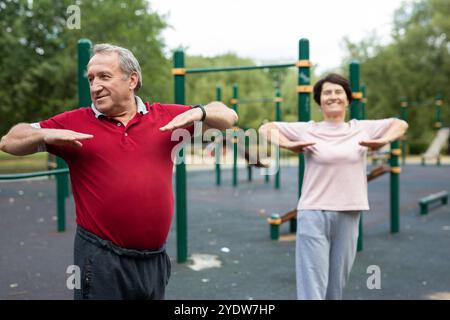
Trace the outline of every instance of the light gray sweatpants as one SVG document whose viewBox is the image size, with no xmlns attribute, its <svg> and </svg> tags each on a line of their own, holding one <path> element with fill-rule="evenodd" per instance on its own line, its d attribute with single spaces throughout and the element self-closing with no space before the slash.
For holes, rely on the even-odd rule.
<svg viewBox="0 0 450 320">
<path fill-rule="evenodd" d="M 342 291 L 346 284 L 356 255 L 360 211 L 335 211 L 313 210 L 299 210 L 297 217 L 296 263 L 297 299 L 320 300 L 342 299 Z"/>
</svg>

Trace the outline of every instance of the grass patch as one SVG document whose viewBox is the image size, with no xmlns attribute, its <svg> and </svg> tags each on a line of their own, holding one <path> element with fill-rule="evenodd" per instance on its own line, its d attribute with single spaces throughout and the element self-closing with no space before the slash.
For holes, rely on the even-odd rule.
<svg viewBox="0 0 450 320">
<path fill-rule="evenodd" d="M 0 174 L 12 173 L 31 172 L 36 171 L 47 170 L 47 160 L 48 154 L 44 152 L 34 154 L 25 156 L 13 156 L 6 153 L 0 151 Z"/>
</svg>

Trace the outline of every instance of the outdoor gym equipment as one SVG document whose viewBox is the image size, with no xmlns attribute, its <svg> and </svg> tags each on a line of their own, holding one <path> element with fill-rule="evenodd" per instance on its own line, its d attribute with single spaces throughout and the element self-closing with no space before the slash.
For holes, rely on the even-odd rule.
<svg viewBox="0 0 450 320">
<path fill-rule="evenodd" d="M 251 70 L 298 67 L 298 85 L 296 89 L 298 96 L 298 121 L 310 121 L 310 94 L 312 90 L 310 83 L 310 70 L 311 64 L 309 60 L 309 43 L 308 39 L 300 39 L 299 44 L 299 59 L 296 63 L 280 64 L 273 64 L 253 66 L 222 67 L 216 68 L 199 68 L 189 69 L 185 68 L 184 58 L 184 54 L 183 50 L 175 50 L 173 59 L 174 65 L 172 72 L 174 79 L 174 92 L 176 104 L 185 104 L 185 79 L 187 75 L 198 73 L 223 72 Z M 177 238 L 177 261 L 181 263 L 187 261 L 187 205 L 186 182 L 186 168 L 185 163 L 181 161 L 177 161 L 176 170 L 176 186 L 175 190 L 176 204 Z M 300 195 L 304 169 L 304 162 L 303 155 L 299 155 L 299 170 L 298 189 Z M 185 150 L 182 148 L 177 156 L 183 157 Z M 237 107 L 237 101 L 233 102 L 232 107 L 235 111 Z M 291 220 L 291 224 L 295 224 L 295 220 Z"/>
<path fill-rule="evenodd" d="M 442 205 L 444 205 L 448 204 L 448 200 L 449 192 L 447 191 L 442 191 L 437 193 L 431 194 L 425 197 L 421 198 L 419 202 L 420 210 L 421 215 L 424 215 L 428 213 L 428 206 L 432 203 L 434 203 L 440 201 Z"/>
<path fill-rule="evenodd" d="M 249 103 L 262 103 L 275 102 L 275 121 L 281 121 L 281 104 L 282 100 L 280 90 L 276 88 L 274 98 L 267 98 L 243 100 L 238 99 L 238 84 L 233 84 L 233 97 L 230 102 L 231 104 L 236 106 L 234 109 L 237 114 L 239 109 L 238 106 Z M 262 163 L 257 151 L 257 158 L 250 161 L 250 139 L 246 131 L 245 138 L 245 149 L 241 144 L 237 144 L 237 148 L 233 142 L 233 155 L 237 153 L 247 161 L 247 171 L 248 181 L 252 181 L 252 167 L 261 168 L 269 168 L 268 164 Z M 217 187 L 221 185 L 221 155 L 217 153 L 215 159 L 216 183 Z M 233 157 L 232 182 L 234 187 L 238 185 L 238 174 L 237 157 Z M 275 189 L 279 189 L 280 185 L 280 176 L 279 159 L 278 155 L 275 157 L 276 165 L 278 169 L 275 175 L 275 181 L 274 185 Z M 216 100 L 221 102 L 221 86 L 216 86 Z M 265 182 L 269 183 L 269 175 L 265 173 Z M 226 147 L 226 138 L 224 135 L 223 140 L 223 146 Z M 236 132 L 239 127 L 235 127 Z M 239 139 L 238 137 L 234 137 L 235 139 Z"/>
</svg>

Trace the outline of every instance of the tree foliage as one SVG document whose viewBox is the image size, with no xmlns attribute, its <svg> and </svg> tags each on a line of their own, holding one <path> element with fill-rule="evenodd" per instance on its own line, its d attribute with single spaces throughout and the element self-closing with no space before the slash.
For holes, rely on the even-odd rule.
<svg viewBox="0 0 450 320">
<path fill-rule="evenodd" d="M 167 55 L 162 32 L 167 26 L 164 18 L 151 10 L 151 2 L 144 0 L 79 0 L 75 2 L 81 13 L 81 29 L 71 29 L 67 27 L 67 8 L 75 3 L 71 0 L 52 1 L 0 0 L 0 133 L 4 133 L 11 125 L 19 122 L 43 119 L 65 110 L 77 107 L 77 43 L 80 38 L 89 38 L 94 44 L 106 42 L 123 46 L 132 50 L 140 62 L 143 72 L 143 86 L 139 95 L 146 100 L 166 102 L 173 102 L 173 82 L 171 74 L 171 57 Z M 379 118 L 399 115 L 401 97 L 406 97 L 410 103 L 408 120 L 410 125 L 409 133 L 412 149 L 420 152 L 432 140 L 434 120 L 434 99 L 439 92 L 444 98 L 443 117 L 445 125 L 449 126 L 450 74 L 450 8 L 448 0 L 424 0 L 405 2 L 394 15 L 391 43 L 384 45 L 375 32 L 356 44 L 344 38 L 347 56 L 342 63 L 341 74 L 347 74 L 349 60 L 358 59 L 361 63 L 361 80 L 366 84 L 368 96 L 368 118 Z M 266 98 L 267 102 L 242 103 L 239 107 L 240 125 L 244 127 L 257 127 L 266 120 L 274 120 L 274 101 L 268 101 L 274 97 L 276 86 L 281 89 L 283 99 L 282 108 L 283 120 L 297 121 L 297 69 L 280 69 L 196 74 L 188 75 L 186 83 L 186 102 L 191 104 L 206 103 L 216 99 L 216 86 L 222 87 L 222 100 L 229 106 L 234 83 L 240 87 L 238 97 L 241 102 Z M 254 65 L 255 61 L 229 53 L 214 57 L 186 56 L 186 68 Z M 321 119 L 315 103 L 311 101 L 312 119 Z M 311 83 L 316 80 L 314 68 Z"/>
<path fill-rule="evenodd" d="M 368 94 L 368 114 L 370 118 L 378 118 L 399 115 L 400 99 L 405 97 L 409 101 L 408 116 L 409 127 L 408 136 L 413 151 L 422 153 L 434 134 L 433 128 L 435 121 L 435 98 L 440 93 L 444 99 L 443 114 L 444 125 L 449 126 L 450 74 L 450 21 L 448 17 L 450 13 L 450 8 L 448 0 L 425 0 L 404 3 L 396 12 L 394 16 L 392 35 L 392 42 L 387 45 L 381 45 L 379 39 L 375 36 L 370 37 L 358 43 L 351 43 L 347 38 L 346 43 L 348 55 L 347 63 L 350 59 L 358 59 L 361 63 L 361 80 L 366 83 Z"/>
<path fill-rule="evenodd" d="M 49 0 L 30 1 L 26 0 L 0 0 L 0 81 L 0 133 L 4 133 L 10 126 L 18 122 L 33 121 L 46 118 L 62 111 L 78 107 L 77 88 L 77 43 L 80 38 L 88 38 L 94 43 L 108 42 L 130 48 L 141 63 L 143 74 L 143 85 L 141 95 L 159 100 L 167 100 L 171 97 L 170 86 L 170 61 L 164 57 L 164 43 L 160 32 L 167 26 L 162 18 L 151 11 L 148 2 L 144 0 L 122 1 L 85 0 L 76 2 L 80 9 L 80 29 L 71 29 L 67 27 L 68 12 L 67 8 L 75 3 L 70 0 L 53 1 Z"/>
</svg>

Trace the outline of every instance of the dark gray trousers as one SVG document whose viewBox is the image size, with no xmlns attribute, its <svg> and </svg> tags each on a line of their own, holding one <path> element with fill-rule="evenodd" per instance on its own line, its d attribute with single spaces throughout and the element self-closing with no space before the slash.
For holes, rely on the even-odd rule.
<svg viewBox="0 0 450 320">
<path fill-rule="evenodd" d="M 106 299 L 110 300 L 129 299 L 164 299 L 165 289 L 169 279 L 171 270 L 170 260 L 164 248 L 156 251 L 142 251 L 122 248 L 109 241 L 102 239 L 79 226 L 78 225 L 74 245 L 74 264 L 80 268 L 81 274 L 81 288 L 74 290 L 74 300 L 91 299 Z"/>
</svg>

